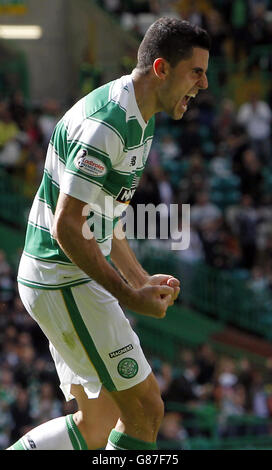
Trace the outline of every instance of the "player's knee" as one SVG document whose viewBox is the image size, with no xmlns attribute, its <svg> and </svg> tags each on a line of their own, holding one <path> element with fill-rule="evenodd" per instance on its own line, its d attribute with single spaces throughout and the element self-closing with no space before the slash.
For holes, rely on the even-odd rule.
<svg viewBox="0 0 272 470">
<path fill-rule="evenodd" d="M 160 395 L 157 391 L 153 391 L 146 395 L 135 396 L 129 400 L 128 405 L 122 408 L 122 417 L 125 421 L 134 422 L 146 429 L 151 428 L 159 428 L 161 422 L 164 414 L 164 405 Z"/>
<path fill-rule="evenodd" d="M 155 394 L 151 394 L 151 396 L 145 397 L 142 403 L 143 407 L 144 416 L 148 418 L 159 426 L 163 418 L 164 414 L 164 404 L 159 393 L 153 393 Z"/>
<path fill-rule="evenodd" d="M 77 411 L 73 416 L 75 422 L 86 443 L 89 450 L 104 448 L 107 444 L 108 436 L 112 427 L 113 426 L 102 426 L 94 422 L 88 414 L 81 411 Z"/>
</svg>

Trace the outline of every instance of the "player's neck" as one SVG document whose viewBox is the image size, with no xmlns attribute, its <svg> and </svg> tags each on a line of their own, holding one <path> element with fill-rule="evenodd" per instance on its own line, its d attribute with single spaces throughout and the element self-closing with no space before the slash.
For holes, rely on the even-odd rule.
<svg viewBox="0 0 272 470">
<path fill-rule="evenodd" d="M 132 75 L 133 82 L 136 100 L 140 111 L 146 123 L 156 112 L 161 111 L 157 107 L 156 95 L 154 88 L 154 83 L 151 76 L 147 74 L 143 75 L 138 72 L 137 69 L 134 69 L 131 75 Z"/>
</svg>

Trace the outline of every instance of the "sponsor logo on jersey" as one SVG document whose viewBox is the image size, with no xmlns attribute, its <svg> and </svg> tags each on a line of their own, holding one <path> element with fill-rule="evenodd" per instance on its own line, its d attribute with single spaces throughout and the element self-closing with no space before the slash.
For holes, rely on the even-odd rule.
<svg viewBox="0 0 272 470">
<path fill-rule="evenodd" d="M 76 167 L 85 173 L 91 176 L 95 176 L 99 177 L 105 175 L 107 171 L 106 165 L 101 161 L 97 158 L 89 155 L 86 149 L 81 149 L 77 154 L 74 160 L 74 163 Z"/>
<path fill-rule="evenodd" d="M 133 346 L 130 344 L 118 350 L 114 351 L 110 353 L 109 354 L 110 358 L 113 358 L 123 354 L 126 352 L 127 352 L 133 349 Z"/>
<path fill-rule="evenodd" d="M 137 375 L 138 369 L 138 364 L 135 359 L 129 358 L 123 358 L 119 363 L 117 367 L 118 373 L 124 378 L 128 378 L 128 379 L 132 378 Z"/>
<path fill-rule="evenodd" d="M 131 200 L 137 188 L 140 178 L 135 175 L 134 175 L 131 186 L 130 188 L 126 187 L 122 187 L 117 196 L 116 199 L 117 202 L 128 204 Z"/>
</svg>

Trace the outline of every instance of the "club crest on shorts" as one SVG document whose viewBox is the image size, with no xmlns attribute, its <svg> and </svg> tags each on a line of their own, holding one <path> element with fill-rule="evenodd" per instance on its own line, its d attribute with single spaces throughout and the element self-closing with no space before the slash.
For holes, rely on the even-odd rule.
<svg viewBox="0 0 272 470">
<path fill-rule="evenodd" d="M 118 364 L 117 369 L 119 374 L 124 378 L 132 378 L 137 375 L 138 369 L 138 364 L 135 359 L 129 358 L 123 358 Z"/>
<path fill-rule="evenodd" d="M 96 176 L 98 177 L 103 176 L 106 174 L 107 170 L 106 166 L 102 161 L 95 157 L 88 155 L 88 153 L 86 149 L 80 149 L 77 154 L 74 160 L 74 164 L 76 168 L 91 176 Z"/>
</svg>

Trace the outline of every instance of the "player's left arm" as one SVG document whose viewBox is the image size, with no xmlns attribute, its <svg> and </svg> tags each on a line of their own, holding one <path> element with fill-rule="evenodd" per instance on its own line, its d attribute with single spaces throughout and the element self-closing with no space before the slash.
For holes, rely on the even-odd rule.
<svg viewBox="0 0 272 470">
<path fill-rule="evenodd" d="M 140 288 L 146 285 L 162 285 L 164 284 L 174 288 L 173 304 L 178 297 L 180 290 L 180 281 L 171 275 L 165 274 L 161 274 L 151 275 L 146 271 L 144 269 L 137 259 L 124 234 L 121 219 L 115 226 L 112 243 L 111 260 L 126 281 L 134 288 Z"/>
</svg>

